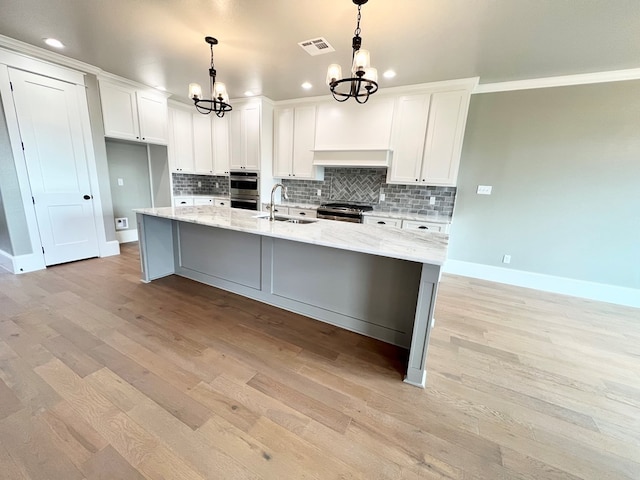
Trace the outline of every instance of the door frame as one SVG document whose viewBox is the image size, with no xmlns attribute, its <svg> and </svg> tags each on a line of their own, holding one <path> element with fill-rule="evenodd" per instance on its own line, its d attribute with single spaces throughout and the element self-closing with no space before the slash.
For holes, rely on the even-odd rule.
<svg viewBox="0 0 640 480">
<path fill-rule="evenodd" d="M 32 194 L 20 134 L 17 115 L 13 102 L 13 95 L 9 78 L 9 68 L 17 69 L 67 82 L 74 85 L 81 117 L 82 131 L 91 191 L 94 198 L 93 210 L 98 240 L 99 257 L 119 254 L 120 250 L 118 240 L 106 241 L 103 207 L 99 186 L 95 154 L 83 73 L 6 51 L 0 48 L 0 89 L 9 136 L 32 248 L 32 253 L 12 257 L 13 273 L 24 273 L 46 268 L 44 256 L 42 252 L 39 230 L 32 198 Z"/>
</svg>

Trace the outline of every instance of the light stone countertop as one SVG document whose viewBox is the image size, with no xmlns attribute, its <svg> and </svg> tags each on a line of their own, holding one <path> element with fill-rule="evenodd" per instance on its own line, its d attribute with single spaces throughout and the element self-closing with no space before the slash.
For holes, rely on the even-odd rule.
<svg viewBox="0 0 640 480">
<path fill-rule="evenodd" d="M 257 216 L 265 216 L 264 212 L 206 205 L 136 209 L 137 213 L 186 222 L 250 233 L 288 240 L 376 255 L 441 266 L 446 260 L 449 235 L 434 232 L 426 234 L 422 231 L 408 230 L 393 227 L 352 223 L 318 219 L 312 224 L 297 224 L 277 221 L 273 222 Z"/>
</svg>

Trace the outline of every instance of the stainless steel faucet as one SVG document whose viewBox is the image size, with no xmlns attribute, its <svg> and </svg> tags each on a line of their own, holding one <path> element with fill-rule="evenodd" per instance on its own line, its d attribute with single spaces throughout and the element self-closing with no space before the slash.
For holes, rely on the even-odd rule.
<svg viewBox="0 0 640 480">
<path fill-rule="evenodd" d="M 271 221 L 275 221 L 274 208 L 274 196 L 276 191 L 278 187 L 282 187 L 283 195 L 285 200 L 288 200 L 287 187 L 280 183 L 277 183 L 277 184 L 273 186 L 271 193 L 271 199 L 269 207 L 269 220 Z"/>
</svg>

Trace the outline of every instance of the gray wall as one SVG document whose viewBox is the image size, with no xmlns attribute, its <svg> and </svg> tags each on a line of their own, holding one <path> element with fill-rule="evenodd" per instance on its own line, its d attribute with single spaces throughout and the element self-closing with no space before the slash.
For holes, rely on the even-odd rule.
<svg viewBox="0 0 640 480">
<path fill-rule="evenodd" d="M 102 114 L 97 77 L 95 75 L 85 74 L 85 81 L 91 129 L 99 187 L 102 206 L 102 220 L 104 224 L 106 241 L 115 241 L 114 215 L 113 211 L 108 171 Z"/>
<path fill-rule="evenodd" d="M 473 95 L 465 135 L 450 242 L 449 259 L 464 261 L 632 288 L 640 288 L 640 80 L 599 84 Z M 475 194 L 477 185 L 493 185 L 493 195 L 485 196 Z M 513 255 L 510 266 L 501 263 L 503 254 Z"/>
<path fill-rule="evenodd" d="M 171 198 L 170 171 L 168 163 L 167 147 L 158 145 L 149 145 L 149 164 L 153 203 L 154 208 L 171 206 Z"/>
<path fill-rule="evenodd" d="M 14 256 L 32 253 L 31 243 L 23 204 L 10 142 L 2 100 L 0 97 L 0 250 Z"/>
<path fill-rule="evenodd" d="M 108 161 L 108 168 L 114 217 L 127 217 L 129 221 L 129 229 L 135 229 L 137 225 L 133 208 L 146 208 L 151 207 L 151 194 L 149 174 L 149 168 L 146 145 L 121 142 L 116 140 L 106 139 L 106 153 Z M 123 179 L 124 186 L 118 186 L 118 178 Z"/>
</svg>

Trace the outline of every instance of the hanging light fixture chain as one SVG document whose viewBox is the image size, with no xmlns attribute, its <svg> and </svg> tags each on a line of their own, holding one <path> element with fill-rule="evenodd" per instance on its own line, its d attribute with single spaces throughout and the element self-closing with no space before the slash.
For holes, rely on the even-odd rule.
<svg viewBox="0 0 640 480">
<path fill-rule="evenodd" d="M 361 5 L 358 5 L 357 24 L 357 26 L 354 32 L 355 37 L 356 36 L 360 36 L 361 30 L 360 26 L 361 16 Z"/>
</svg>

